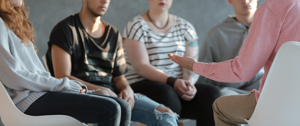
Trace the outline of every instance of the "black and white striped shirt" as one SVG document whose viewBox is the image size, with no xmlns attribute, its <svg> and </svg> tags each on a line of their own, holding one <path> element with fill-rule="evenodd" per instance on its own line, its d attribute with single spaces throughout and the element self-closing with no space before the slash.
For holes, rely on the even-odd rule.
<svg viewBox="0 0 300 126">
<path fill-rule="evenodd" d="M 186 49 L 186 42 L 193 41 L 197 41 L 198 37 L 194 28 L 192 24 L 185 20 L 179 17 L 174 16 L 175 20 L 174 24 L 170 30 L 166 33 L 161 33 L 154 31 L 150 29 L 141 15 L 138 15 L 128 22 L 128 23 L 124 30 L 123 34 L 123 38 L 127 38 L 129 39 L 136 40 L 144 44 L 145 44 L 149 56 L 150 64 L 157 68 L 161 70 L 170 76 L 178 78 L 183 78 L 183 72 L 182 67 L 172 61 L 167 55 L 168 53 L 172 53 L 177 55 L 184 56 Z M 127 56 L 126 56 L 128 72 L 125 75 L 131 85 L 132 84 L 139 81 L 144 80 L 144 78 L 138 75 L 134 70 Z"/>
</svg>

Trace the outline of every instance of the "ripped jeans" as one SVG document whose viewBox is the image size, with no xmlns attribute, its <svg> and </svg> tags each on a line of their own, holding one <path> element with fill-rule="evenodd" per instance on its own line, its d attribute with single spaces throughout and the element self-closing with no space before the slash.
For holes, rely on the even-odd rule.
<svg viewBox="0 0 300 126">
<path fill-rule="evenodd" d="M 131 120 L 134 121 L 142 123 L 148 126 L 176 126 L 178 125 L 177 120 L 178 122 L 178 116 L 174 111 L 174 114 L 166 113 L 161 113 L 161 112 L 156 110 L 156 108 L 163 105 L 158 103 L 143 95 L 136 93 L 134 95 L 135 100 L 135 104 L 133 109 L 132 112 Z"/>
<path fill-rule="evenodd" d="M 165 106 L 152 100 L 146 96 L 138 93 L 134 93 L 134 98 L 135 102 L 134 107 L 131 114 L 131 120 L 137 122 L 144 124 L 148 126 L 178 126 L 178 119 L 179 115 L 174 112 L 173 113 L 175 114 L 171 115 L 170 113 L 162 113 L 156 110 L 156 108 L 160 106 Z M 95 124 L 94 122 L 93 126 L 97 126 L 96 122 Z M 100 95 L 98 94 L 92 94 L 95 95 Z M 111 97 L 111 96 L 105 96 L 107 97 Z M 112 98 L 116 98 L 114 97 L 112 97 Z"/>
</svg>

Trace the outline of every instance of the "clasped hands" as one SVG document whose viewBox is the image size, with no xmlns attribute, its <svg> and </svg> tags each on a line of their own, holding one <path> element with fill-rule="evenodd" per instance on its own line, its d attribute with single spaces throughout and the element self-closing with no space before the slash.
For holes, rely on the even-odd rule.
<svg viewBox="0 0 300 126">
<path fill-rule="evenodd" d="M 197 91 L 197 90 L 194 85 L 190 83 L 190 82 L 186 80 L 178 79 L 175 83 L 174 88 L 178 95 L 183 99 L 187 101 L 189 101 L 193 99 Z M 168 53 L 169 58 L 176 63 L 182 67 L 189 70 L 193 71 L 193 65 L 196 61 L 193 58 L 189 57 L 183 57 L 176 55 L 170 53 L 169 55 Z"/>
<path fill-rule="evenodd" d="M 181 79 L 177 79 L 174 85 L 174 89 L 176 92 L 183 100 L 190 101 L 192 100 L 197 92 L 197 90 L 193 84 L 190 84 L 192 83 L 186 80 Z"/>
</svg>

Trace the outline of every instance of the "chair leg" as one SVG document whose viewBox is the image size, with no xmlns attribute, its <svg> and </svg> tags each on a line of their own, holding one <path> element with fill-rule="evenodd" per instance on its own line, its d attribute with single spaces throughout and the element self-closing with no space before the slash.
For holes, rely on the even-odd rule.
<svg viewBox="0 0 300 126">
<path fill-rule="evenodd" d="M 180 119 L 179 122 L 178 126 L 196 126 L 196 120 L 188 119 Z"/>
</svg>

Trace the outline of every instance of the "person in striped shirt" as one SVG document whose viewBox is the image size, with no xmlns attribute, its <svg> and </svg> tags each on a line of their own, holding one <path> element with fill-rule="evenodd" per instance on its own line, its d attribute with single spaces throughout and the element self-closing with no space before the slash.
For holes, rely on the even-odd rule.
<svg viewBox="0 0 300 126">
<path fill-rule="evenodd" d="M 135 17 L 127 23 L 123 33 L 124 45 L 127 61 L 127 67 L 128 71 L 125 75 L 133 90 L 146 95 L 157 102 L 169 107 L 183 118 L 197 119 L 197 126 L 214 126 L 212 104 L 220 95 L 219 89 L 212 85 L 206 84 L 196 83 L 198 79 L 198 75 L 187 69 L 183 68 L 168 58 L 167 53 L 173 53 L 182 56 L 188 56 L 194 59 L 198 59 L 198 37 L 192 24 L 185 20 L 175 15 L 169 14 L 169 9 L 172 4 L 173 0 L 167 0 L 163 1 L 159 0 L 148 0 L 149 4 L 149 11 Z"/>
</svg>

